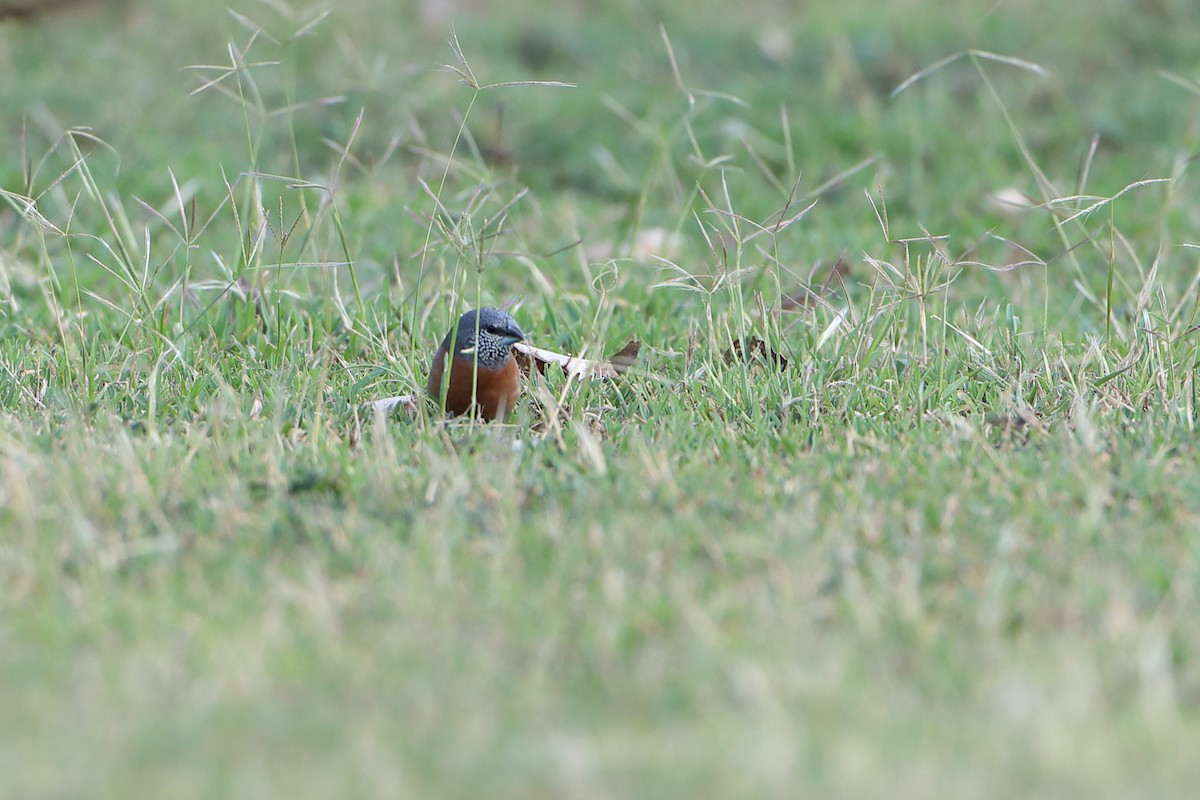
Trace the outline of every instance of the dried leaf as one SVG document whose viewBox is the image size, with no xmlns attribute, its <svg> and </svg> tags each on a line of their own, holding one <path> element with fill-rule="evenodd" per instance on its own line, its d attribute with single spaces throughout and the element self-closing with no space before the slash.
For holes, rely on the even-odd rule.
<svg viewBox="0 0 1200 800">
<path fill-rule="evenodd" d="M 513 346 L 514 354 L 523 373 L 530 374 L 535 367 L 540 375 L 544 373 L 547 365 L 554 364 L 562 368 L 567 374 L 580 379 L 605 379 L 615 377 L 631 365 L 641 347 L 639 342 L 630 342 L 615 355 L 612 361 L 588 360 L 534 347 L 524 343 L 518 343 Z"/>
<path fill-rule="evenodd" d="M 734 341 L 732 347 L 724 353 L 724 359 L 727 364 L 736 361 L 742 361 L 753 364 L 757 362 L 763 365 L 774 366 L 779 369 L 786 369 L 790 363 L 782 354 L 772 351 L 760 337 L 753 337 L 745 341 Z"/>
<path fill-rule="evenodd" d="M 615 353 L 610 356 L 608 360 L 618 373 L 625 371 L 633 365 L 636 360 L 640 350 L 640 341 L 632 340 Z"/>
<path fill-rule="evenodd" d="M 409 394 L 400 396 L 368 401 L 364 404 L 367 408 L 384 413 L 391 413 L 398 408 L 410 416 L 417 413 L 421 399 L 421 395 Z"/>
</svg>

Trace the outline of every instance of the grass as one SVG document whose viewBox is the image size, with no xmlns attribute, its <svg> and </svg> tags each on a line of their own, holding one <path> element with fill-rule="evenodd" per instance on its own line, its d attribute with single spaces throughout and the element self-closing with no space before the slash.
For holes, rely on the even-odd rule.
<svg viewBox="0 0 1200 800">
<path fill-rule="evenodd" d="M 1200 730 L 1200 482 L 1196 433 L 1200 272 L 1195 181 L 1200 16 L 1187 2 L 989 3 L 818 4 L 802 13 L 710 3 L 567 5 L 548 15 L 521 4 L 456 15 L 453 36 L 435 8 L 358 0 L 328 8 L 251 2 L 227 11 L 184 2 L 92 6 L 0 30 L 0 148 L 0 795 L 44 797 L 416 797 L 1191 796 Z M 574 383 L 552 371 L 530 383 L 509 425 L 371 415 L 364 401 L 421 387 L 433 347 L 461 309 L 508 300 L 536 346 L 596 356 L 642 341 L 637 368 L 610 382 Z M 990 198 L 1008 189 L 1027 196 L 1028 208 L 1007 209 Z"/>
</svg>

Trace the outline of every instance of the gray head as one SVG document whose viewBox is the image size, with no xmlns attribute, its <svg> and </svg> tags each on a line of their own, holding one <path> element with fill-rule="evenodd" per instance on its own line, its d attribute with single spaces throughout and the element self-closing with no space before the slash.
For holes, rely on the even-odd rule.
<svg viewBox="0 0 1200 800">
<path fill-rule="evenodd" d="M 457 335 L 453 329 L 442 342 L 442 350 L 449 352 L 452 346 L 457 354 L 477 358 L 480 367 L 494 369 L 502 367 L 510 357 L 512 345 L 523 340 L 525 336 L 512 316 L 496 308 L 484 308 L 465 312 L 457 322 Z"/>
</svg>

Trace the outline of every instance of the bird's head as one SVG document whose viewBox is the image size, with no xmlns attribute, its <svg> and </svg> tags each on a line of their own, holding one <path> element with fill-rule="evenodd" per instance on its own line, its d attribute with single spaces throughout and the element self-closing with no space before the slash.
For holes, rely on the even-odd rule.
<svg viewBox="0 0 1200 800">
<path fill-rule="evenodd" d="M 452 347 L 456 354 L 476 359 L 482 368 L 498 369 L 506 363 L 511 354 L 512 345 L 526 338 L 514 318 L 507 313 L 495 308 L 483 308 L 466 312 L 460 318 L 455 329 L 448 333 L 442 345 L 448 353 Z"/>
</svg>

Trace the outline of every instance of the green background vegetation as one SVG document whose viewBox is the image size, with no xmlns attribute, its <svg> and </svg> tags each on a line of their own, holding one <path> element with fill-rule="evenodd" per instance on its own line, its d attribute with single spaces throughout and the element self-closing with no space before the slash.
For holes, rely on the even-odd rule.
<svg viewBox="0 0 1200 800">
<path fill-rule="evenodd" d="M 128 1 L 0 25 L 0 646 L 0 795 L 19 797 L 1070 797 L 1191 796 L 1200 774 L 1200 474 L 1196 441 L 1200 214 L 1193 158 L 1200 150 L 1200 9 L 1184 0 L 1061 2 L 558 3 L 394 3 L 360 0 L 313 6 Z M 551 371 L 531 382 L 509 425 L 444 424 L 430 407 L 388 419 L 362 409 L 365 400 L 417 391 L 436 343 L 462 309 L 516 298 L 515 316 L 537 346 L 598 357 L 640 340 L 638 365 L 614 381 L 575 383 Z M 757 338 L 782 359 L 725 355 Z"/>
</svg>

